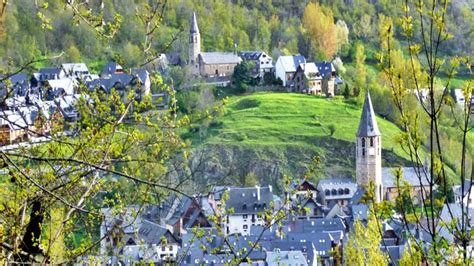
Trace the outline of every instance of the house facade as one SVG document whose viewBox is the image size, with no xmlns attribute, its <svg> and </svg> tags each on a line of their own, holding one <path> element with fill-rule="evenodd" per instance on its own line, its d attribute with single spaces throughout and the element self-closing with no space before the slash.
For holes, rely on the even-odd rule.
<svg viewBox="0 0 474 266">
<path fill-rule="evenodd" d="M 342 80 L 337 76 L 337 72 L 335 68 L 333 64 L 334 63 L 322 61 L 324 62 L 320 62 L 316 63 L 316 65 L 320 74 L 322 78 L 322 87 L 323 93 L 327 95 L 325 96 L 331 97 L 338 93 L 339 91 L 338 86 L 342 84 Z"/>
<path fill-rule="evenodd" d="M 322 78 L 317 67 L 315 63 L 303 63 L 298 66 L 293 78 L 293 86 L 295 92 L 311 94 L 316 95 L 323 95 L 322 84 Z"/>
<path fill-rule="evenodd" d="M 300 64 L 305 63 L 306 63 L 306 58 L 305 60 L 304 56 L 298 55 L 294 55 L 296 56 L 280 56 L 277 61 L 275 65 L 275 78 L 279 78 L 282 82 L 282 85 L 287 87 L 291 85 L 292 85 L 292 81 L 297 69 Z"/>
<path fill-rule="evenodd" d="M 271 186 L 263 187 L 255 186 L 257 187 L 237 188 L 228 188 L 229 200 L 225 202 L 225 205 L 227 212 L 231 209 L 234 211 L 230 214 L 226 215 L 223 225 L 226 234 L 232 234 L 249 235 L 251 226 L 262 225 L 264 221 L 260 215 L 266 210 L 271 207 L 271 203 L 273 200 L 273 192 Z"/>
<path fill-rule="evenodd" d="M 273 63 L 273 59 L 263 51 L 244 51 L 239 54 L 242 59 L 246 61 L 251 61 L 255 63 L 255 69 L 254 71 L 257 77 L 262 78 L 263 78 L 264 74 L 267 73 L 272 73 L 274 69 Z"/>
</svg>

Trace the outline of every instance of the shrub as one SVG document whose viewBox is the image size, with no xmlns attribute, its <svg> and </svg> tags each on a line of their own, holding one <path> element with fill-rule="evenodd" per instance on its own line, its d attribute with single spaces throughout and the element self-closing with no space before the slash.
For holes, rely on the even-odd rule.
<svg viewBox="0 0 474 266">
<path fill-rule="evenodd" d="M 255 108 L 259 106 L 260 104 L 261 103 L 257 100 L 253 99 L 242 99 L 236 104 L 235 109 L 240 110 L 252 108 Z"/>
</svg>

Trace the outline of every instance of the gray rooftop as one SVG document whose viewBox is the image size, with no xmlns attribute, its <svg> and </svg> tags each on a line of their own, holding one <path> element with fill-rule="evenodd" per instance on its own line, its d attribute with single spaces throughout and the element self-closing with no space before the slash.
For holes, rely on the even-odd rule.
<svg viewBox="0 0 474 266">
<path fill-rule="evenodd" d="M 196 14 L 197 13 L 193 12 L 193 15 L 191 23 L 190 32 L 191 33 L 198 33 L 199 35 L 199 30 L 197 20 Z"/>
<path fill-rule="evenodd" d="M 323 78 L 327 78 L 326 77 L 331 75 L 333 71 L 334 73 L 336 70 L 332 62 L 322 61 L 324 62 L 320 62 L 316 63 L 317 69 L 318 67 L 319 72 Z"/>
<path fill-rule="evenodd" d="M 419 175 L 421 178 L 421 184 L 424 186 L 428 186 L 429 182 L 426 177 L 422 168 L 407 167 L 403 167 L 402 170 L 403 179 L 407 181 L 411 186 L 416 187 L 420 187 L 420 180 Z M 393 168 L 383 167 L 382 170 L 382 182 L 384 188 L 396 188 L 397 184 L 396 177 L 394 173 L 397 168 Z"/>
<path fill-rule="evenodd" d="M 266 187 L 258 187 L 236 188 L 229 188 L 229 198 L 226 204 L 226 209 L 233 208 L 235 214 L 243 214 L 260 213 L 269 208 L 273 198 L 273 194 L 271 186 Z"/>
<path fill-rule="evenodd" d="M 202 60 L 205 64 L 237 64 L 241 62 L 242 60 L 240 57 L 233 53 L 227 52 L 204 52 L 200 54 L 200 56 Z"/>
<path fill-rule="evenodd" d="M 304 256 L 302 252 L 298 250 L 299 251 L 279 251 L 267 252 L 266 264 L 270 265 L 308 265 Z"/>
<path fill-rule="evenodd" d="M 357 137 L 369 137 L 380 136 L 381 134 L 378 128 L 378 126 L 376 120 L 375 112 L 374 112 L 369 92 L 367 92 L 364 104 L 360 121 L 359 126 L 357 133 Z"/>
</svg>

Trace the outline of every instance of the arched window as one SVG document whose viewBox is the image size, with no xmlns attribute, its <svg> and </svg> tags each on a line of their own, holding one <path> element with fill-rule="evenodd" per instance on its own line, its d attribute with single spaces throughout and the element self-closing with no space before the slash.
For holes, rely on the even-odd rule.
<svg viewBox="0 0 474 266">
<path fill-rule="evenodd" d="M 351 191 L 347 188 L 345 188 L 344 192 L 345 194 L 349 194 L 350 192 Z"/>
<path fill-rule="evenodd" d="M 247 209 L 247 205 L 244 203 L 242 207 L 243 210 L 246 210 Z"/>
<path fill-rule="evenodd" d="M 338 194 L 341 195 L 343 195 L 343 189 L 341 188 L 338 189 Z"/>
<path fill-rule="evenodd" d="M 374 138 L 370 138 L 370 147 L 373 147 L 374 145 Z"/>
<path fill-rule="evenodd" d="M 328 190 L 325 190 L 325 195 L 328 196 L 330 195 L 330 190 L 326 189 Z"/>
<path fill-rule="evenodd" d="M 332 189 L 331 192 L 332 195 L 337 195 L 337 190 L 336 189 Z"/>
</svg>

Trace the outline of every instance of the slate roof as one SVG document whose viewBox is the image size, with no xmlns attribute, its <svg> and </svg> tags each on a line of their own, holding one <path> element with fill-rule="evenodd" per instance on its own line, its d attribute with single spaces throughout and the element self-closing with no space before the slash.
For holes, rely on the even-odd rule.
<svg viewBox="0 0 474 266">
<path fill-rule="evenodd" d="M 101 88 L 105 90 L 106 93 L 109 93 L 116 84 L 120 84 L 122 87 L 127 85 L 131 85 L 132 82 L 135 77 L 136 76 L 124 73 L 115 73 L 110 75 L 110 77 L 106 78 L 96 79 L 86 83 L 87 86 L 92 90 L 97 88 Z"/>
<path fill-rule="evenodd" d="M 26 124 L 29 125 L 33 125 L 35 121 L 39 114 L 39 109 L 35 106 L 26 106 L 19 109 L 20 113 L 25 121 Z"/>
<path fill-rule="evenodd" d="M 321 179 L 318 184 L 318 191 L 322 194 L 324 194 L 325 199 L 329 199 L 333 197 L 338 198 L 352 198 L 357 190 L 357 184 L 349 178 L 330 178 L 328 179 Z M 329 195 L 327 194 L 329 190 Z"/>
<path fill-rule="evenodd" d="M 66 95 L 70 95 L 74 94 L 74 90 L 78 85 L 77 81 L 75 79 L 71 78 L 64 78 L 60 79 L 50 79 L 46 80 L 46 81 L 53 90 L 53 91 L 57 96 L 62 90 Z"/>
<path fill-rule="evenodd" d="M 199 35 L 199 30 L 197 20 L 196 12 L 193 12 L 193 14 L 191 22 L 190 33 L 198 33 Z"/>
<path fill-rule="evenodd" d="M 271 185 L 266 187 L 229 188 L 229 198 L 226 202 L 226 208 L 228 209 L 233 208 L 235 214 L 249 214 L 262 212 L 266 209 L 270 208 L 270 204 L 273 198 L 273 194 Z M 258 194 L 260 194 L 260 200 L 258 200 Z"/>
<path fill-rule="evenodd" d="M 326 77 L 331 75 L 333 71 L 334 73 L 336 70 L 332 62 L 328 62 L 324 61 L 322 62 L 317 62 L 316 65 L 318 69 L 319 72 L 323 78 L 327 78 Z"/>
<path fill-rule="evenodd" d="M 462 193 L 462 187 L 461 185 L 453 186 L 453 193 L 458 196 L 462 196 L 464 198 L 469 192 L 474 184 L 474 180 L 472 183 L 470 180 L 465 180 L 464 183 L 464 193 Z"/>
<path fill-rule="evenodd" d="M 39 78 L 40 80 L 53 79 L 59 78 L 63 70 L 61 68 L 55 67 L 51 67 L 47 68 L 41 68 L 39 71 Z M 55 76 L 52 79 L 51 75 Z"/>
<path fill-rule="evenodd" d="M 298 250 L 299 251 L 279 251 L 267 252 L 266 264 L 270 265 L 299 265 L 303 266 L 304 265 L 308 265 L 304 256 L 302 252 Z"/>
<path fill-rule="evenodd" d="M 169 244 L 178 242 L 174 236 L 173 236 L 169 230 L 159 225 L 146 220 L 142 220 L 138 232 L 138 238 L 148 244 L 154 244 L 159 245 L 162 241 L 162 237 L 165 237 L 168 241 Z"/>
<path fill-rule="evenodd" d="M 0 125 L 9 125 L 10 129 L 13 130 L 18 130 L 27 128 L 27 124 L 25 120 L 20 114 L 21 113 L 14 113 L 10 111 L 0 111 Z"/>
<path fill-rule="evenodd" d="M 279 60 L 280 61 L 283 68 L 286 73 L 291 72 L 296 72 L 298 66 L 303 63 L 306 63 L 306 60 L 304 56 L 300 55 L 296 55 L 294 56 L 280 56 L 277 61 L 277 64 Z"/>
<path fill-rule="evenodd" d="M 345 222 L 340 218 L 318 218 L 316 219 L 309 219 L 289 221 L 283 221 L 283 231 L 286 233 L 292 232 L 297 233 L 309 233 L 320 232 L 339 231 L 343 231 L 347 230 Z"/>
<path fill-rule="evenodd" d="M 429 182 L 428 181 L 425 177 L 425 175 L 422 170 L 418 170 L 418 168 L 410 167 L 403 167 L 402 172 L 404 180 L 405 180 L 414 187 L 418 187 L 420 186 L 420 182 L 417 173 L 421 173 L 421 177 L 422 185 L 425 186 L 429 186 Z M 396 177 L 394 174 L 394 170 L 398 169 L 396 168 L 391 168 L 386 167 L 382 168 L 382 179 L 383 187 L 386 188 L 396 188 Z"/>
<path fill-rule="evenodd" d="M 315 80 L 322 79 L 322 78 L 316 65 L 314 62 L 310 62 L 312 63 L 302 63 L 297 67 L 302 70 L 299 71 L 303 71 L 305 77 L 309 80 Z"/>
<path fill-rule="evenodd" d="M 241 62 L 242 60 L 240 57 L 233 53 L 227 52 L 203 52 L 199 54 L 204 64 L 211 64 L 209 65 L 216 64 L 237 64 Z"/>
<path fill-rule="evenodd" d="M 142 83 L 145 83 L 149 76 L 149 72 L 145 69 L 132 69 L 131 72 L 132 75 L 139 78 Z"/>
<path fill-rule="evenodd" d="M 389 254 L 389 259 L 392 259 L 390 260 L 398 263 L 400 260 L 402 256 L 404 249 L 404 245 L 400 245 L 388 246 L 381 245 L 381 248 L 382 252 L 387 253 L 388 256 Z"/>
<path fill-rule="evenodd" d="M 239 53 L 240 57 L 245 60 L 258 60 L 263 53 L 262 51 L 243 51 Z"/>
<path fill-rule="evenodd" d="M 369 137 L 380 136 L 381 134 L 379 130 L 377 125 L 375 112 L 374 112 L 369 92 L 367 92 L 361 116 L 357 133 L 357 137 Z"/>
<path fill-rule="evenodd" d="M 109 62 L 103 67 L 101 72 L 100 75 L 109 75 L 114 74 L 118 72 L 122 72 L 124 71 L 123 67 L 119 64 L 115 62 Z"/>
<path fill-rule="evenodd" d="M 12 85 L 14 85 L 18 83 L 26 83 L 30 80 L 28 80 L 28 75 L 25 73 L 19 73 L 12 75 L 8 78 L 10 81 Z"/>
<path fill-rule="evenodd" d="M 279 249 L 281 251 L 286 251 L 297 250 L 307 254 L 307 261 L 308 265 L 313 265 L 313 260 L 316 251 L 314 243 L 312 242 L 291 241 L 287 239 L 277 239 L 279 240 L 265 241 L 260 241 L 261 246 L 268 251 L 274 251 Z"/>
<path fill-rule="evenodd" d="M 353 219 L 356 220 L 360 220 L 365 221 L 363 220 L 368 220 L 368 208 L 366 204 L 357 204 L 352 206 L 352 211 Z"/>
<path fill-rule="evenodd" d="M 66 63 L 61 65 L 62 68 L 66 74 L 66 75 L 71 76 L 76 76 L 85 75 L 89 74 L 89 71 L 85 63 Z"/>
<path fill-rule="evenodd" d="M 356 191 L 351 199 L 351 202 L 350 200 L 349 205 L 355 205 L 359 204 L 366 191 L 365 190 L 363 187 L 358 187 Z"/>
<path fill-rule="evenodd" d="M 335 241 L 330 233 L 326 232 L 303 233 L 295 233 L 291 232 L 286 234 L 285 238 L 291 241 L 312 242 L 314 245 L 319 257 L 323 258 L 327 258 L 331 256 L 331 250 L 333 245 L 333 241 Z M 341 241 L 338 238 L 336 242 Z"/>
</svg>

